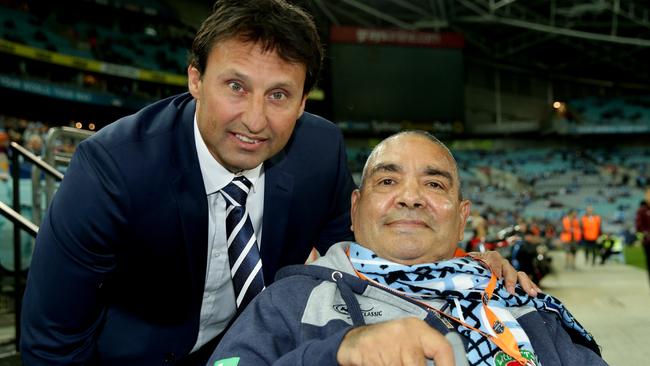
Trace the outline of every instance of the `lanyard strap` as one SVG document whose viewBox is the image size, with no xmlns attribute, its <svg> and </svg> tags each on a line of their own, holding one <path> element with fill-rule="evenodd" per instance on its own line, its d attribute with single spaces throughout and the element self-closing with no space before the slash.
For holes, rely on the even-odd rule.
<svg viewBox="0 0 650 366">
<path fill-rule="evenodd" d="M 497 282 L 496 277 L 492 271 L 491 274 L 491 278 L 482 297 L 481 297 L 484 310 L 489 322 L 488 326 L 492 329 L 495 335 L 488 335 L 488 338 L 494 343 L 503 351 L 516 360 L 521 365 L 527 365 L 528 360 L 522 356 L 516 341 L 511 331 L 494 313 L 489 306 L 488 303 L 492 296 Z"/>
</svg>

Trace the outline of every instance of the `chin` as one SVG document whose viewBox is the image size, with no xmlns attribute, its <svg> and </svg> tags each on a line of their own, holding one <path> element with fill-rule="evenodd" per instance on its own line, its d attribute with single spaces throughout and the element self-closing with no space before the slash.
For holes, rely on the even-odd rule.
<svg viewBox="0 0 650 366">
<path fill-rule="evenodd" d="M 228 162 L 228 166 L 232 168 L 232 170 L 236 171 L 249 170 L 254 168 L 260 165 L 264 160 L 260 158 L 252 159 L 249 157 L 241 159 L 233 159 L 233 161 Z"/>
<path fill-rule="evenodd" d="M 420 247 L 416 248 L 403 248 L 399 251 L 392 254 L 395 262 L 411 265 L 416 264 L 426 263 L 431 256 L 431 250 L 426 250 Z"/>
</svg>

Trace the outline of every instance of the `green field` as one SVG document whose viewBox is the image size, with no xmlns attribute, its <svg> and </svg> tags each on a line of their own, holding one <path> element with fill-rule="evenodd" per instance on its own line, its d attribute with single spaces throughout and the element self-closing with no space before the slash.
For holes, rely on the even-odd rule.
<svg viewBox="0 0 650 366">
<path fill-rule="evenodd" d="M 625 246 L 624 250 L 625 254 L 626 263 L 640 268 L 645 269 L 646 267 L 645 256 L 642 246 Z"/>
</svg>

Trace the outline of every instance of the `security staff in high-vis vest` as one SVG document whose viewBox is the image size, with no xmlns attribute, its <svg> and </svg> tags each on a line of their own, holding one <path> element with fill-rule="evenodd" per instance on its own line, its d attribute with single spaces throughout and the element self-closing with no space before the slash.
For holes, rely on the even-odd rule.
<svg viewBox="0 0 650 366">
<path fill-rule="evenodd" d="M 566 255 L 565 269 L 575 269 L 575 255 L 577 251 L 577 246 L 582 238 L 582 234 L 580 222 L 576 216 L 576 210 L 571 210 L 562 220 L 563 231 L 560 235 L 561 242 L 565 245 Z"/>
<path fill-rule="evenodd" d="M 590 261 L 591 256 L 591 264 L 596 265 L 596 257 L 599 251 L 599 247 L 597 241 L 601 233 L 601 218 L 599 215 L 595 214 L 592 206 L 587 206 L 585 215 L 581 219 L 583 238 L 585 249 L 585 258 L 587 265 Z"/>
</svg>

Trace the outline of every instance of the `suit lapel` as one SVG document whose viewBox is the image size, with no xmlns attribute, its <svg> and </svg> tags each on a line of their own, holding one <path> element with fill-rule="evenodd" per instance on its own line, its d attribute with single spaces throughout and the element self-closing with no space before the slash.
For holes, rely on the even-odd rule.
<svg viewBox="0 0 650 366">
<path fill-rule="evenodd" d="M 187 248 L 188 260 L 188 267 L 191 274 L 193 290 L 194 293 L 203 292 L 205 277 L 207 258 L 207 251 L 206 247 L 208 239 L 208 213 L 207 200 L 202 182 L 202 177 L 199 170 L 199 174 L 191 174 L 178 176 L 171 182 L 179 210 L 179 217 L 183 233 L 184 242 Z M 196 188 L 198 180 L 200 187 Z"/>
<path fill-rule="evenodd" d="M 194 138 L 194 127 L 193 123 L 195 107 L 194 99 L 178 108 L 184 108 L 179 115 L 180 121 L 177 129 L 178 139 L 174 155 L 174 166 L 178 169 L 171 182 L 172 187 L 179 211 L 179 218 L 183 233 L 184 243 L 187 249 L 188 265 L 192 280 L 193 293 L 202 293 L 204 288 L 207 258 L 206 246 L 208 241 L 208 214 L 207 199 L 197 155 Z"/>
<path fill-rule="evenodd" d="M 294 187 L 294 178 L 293 174 L 287 172 L 282 169 L 282 162 L 285 156 L 285 152 L 283 151 L 265 163 L 265 183 L 264 204 L 262 238 L 260 255 L 263 261 L 263 269 L 265 282 L 268 286 L 274 279 L 273 277 L 279 265 L 282 249 L 285 243 L 285 237 L 291 199 Z"/>
</svg>

